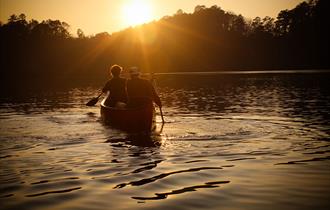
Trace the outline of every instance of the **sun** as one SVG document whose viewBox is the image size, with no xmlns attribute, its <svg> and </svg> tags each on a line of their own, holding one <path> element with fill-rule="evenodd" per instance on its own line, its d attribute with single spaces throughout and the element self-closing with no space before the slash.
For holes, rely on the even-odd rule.
<svg viewBox="0 0 330 210">
<path fill-rule="evenodd" d="M 122 15 L 124 24 L 129 26 L 133 26 L 145 23 L 150 21 L 153 19 L 152 8 L 151 3 L 145 0 L 129 0 L 122 8 Z"/>
</svg>

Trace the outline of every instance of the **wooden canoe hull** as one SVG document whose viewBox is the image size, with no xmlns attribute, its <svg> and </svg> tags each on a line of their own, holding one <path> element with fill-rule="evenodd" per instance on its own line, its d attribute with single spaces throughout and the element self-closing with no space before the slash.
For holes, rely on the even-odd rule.
<svg viewBox="0 0 330 210">
<path fill-rule="evenodd" d="M 152 103 L 147 103 L 144 107 L 125 109 L 120 109 L 107 106 L 104 103 L 102 100 L 101 107 L 101 111 L 100 109 L 102 121 L 106 124 L 119 129 L 130 132 L 149 132 L 155 129 L 156 125 L 155 120 L 155 111 L 154 107 Z"/>
</svg>

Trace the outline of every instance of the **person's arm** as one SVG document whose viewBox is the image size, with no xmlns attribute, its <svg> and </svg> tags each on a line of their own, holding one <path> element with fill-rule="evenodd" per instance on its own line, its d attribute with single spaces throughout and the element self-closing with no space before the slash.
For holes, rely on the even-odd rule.
<svg viewBox="0 0 330 210">
<path fill-rule="evenodd" d="M 102 89 L 103 94 L 104 93 L 107 93 L 108 89 L 109 91 L 110 81 L 108 81 Z"/>
</svg>

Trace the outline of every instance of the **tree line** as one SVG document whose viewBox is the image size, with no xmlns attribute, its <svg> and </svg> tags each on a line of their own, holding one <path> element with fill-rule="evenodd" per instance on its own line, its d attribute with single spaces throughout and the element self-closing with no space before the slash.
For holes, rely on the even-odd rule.
<svg viewBox="0 0 330 210">
<path fill-rule="evenodd" d="M 76 37 L 69 33 L 69 24 L 58 20 L 47 20 L 39 22 L 35 20 L 27 20 L 24 14 L 10 16 L 6 23 L 0 23 L 1 59 L 1 84 L 20 87 L 28 85 L 68 85 L 66 86 L 97 84 L 106 80 L 108 66 L 117 63 L 125 67 L 138 66 L 145 72 L 209 71 L 242 70 L 299 69 L 328 69 L 330 65 L 329 56 L 330 45 L 328 28 L 330 19 L 327 13 L 330 9 L 328 0 L 309 0 L 301 3 L 293 9 L 281 11 L 276 18 L 266 17 L 262 18 L 258 17 L 250 20 L 234 13 L 225 11 L 218 6 L 206 7 L 202 5 L 196 6 L 193 13 L 186 13 L 181 10 L 170 16 L 166 16 L 159 20 L 127 29 L 111 34 L 105 32 L 90 36 L 85 36 L 82 30 L 78 29 Z"/>
</svg>

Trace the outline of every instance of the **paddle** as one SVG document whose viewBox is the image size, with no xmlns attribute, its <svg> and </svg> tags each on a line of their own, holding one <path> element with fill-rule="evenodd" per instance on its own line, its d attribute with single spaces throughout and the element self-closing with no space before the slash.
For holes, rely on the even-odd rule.
<svg viewBox="0 0 330 210">
<path fill-rule="evenodd" d="M 154 77 L 154 73 L 152 71 L 151 76 L 151 82 L 155 89 L 157 89 L 156 81 Z M 163 114 L 162 107 L 159 106 L 161 116 L 162 120 L 163 125 L 165 122 Z"/>
<path fill-rule="evenodd" d="M 103 93 L 100 93 L 97 97 L 93 98 L 88 102 L 87 101 L 86 106 L 94 106 L 98 101 L 100 97 Z"/>
<path fill-rule="evenodd" d="M 165 123 L 163 115 L 162 109 L 163 108 L 159 107 L 162 120 L 162 123 Z"/>
</svg>

